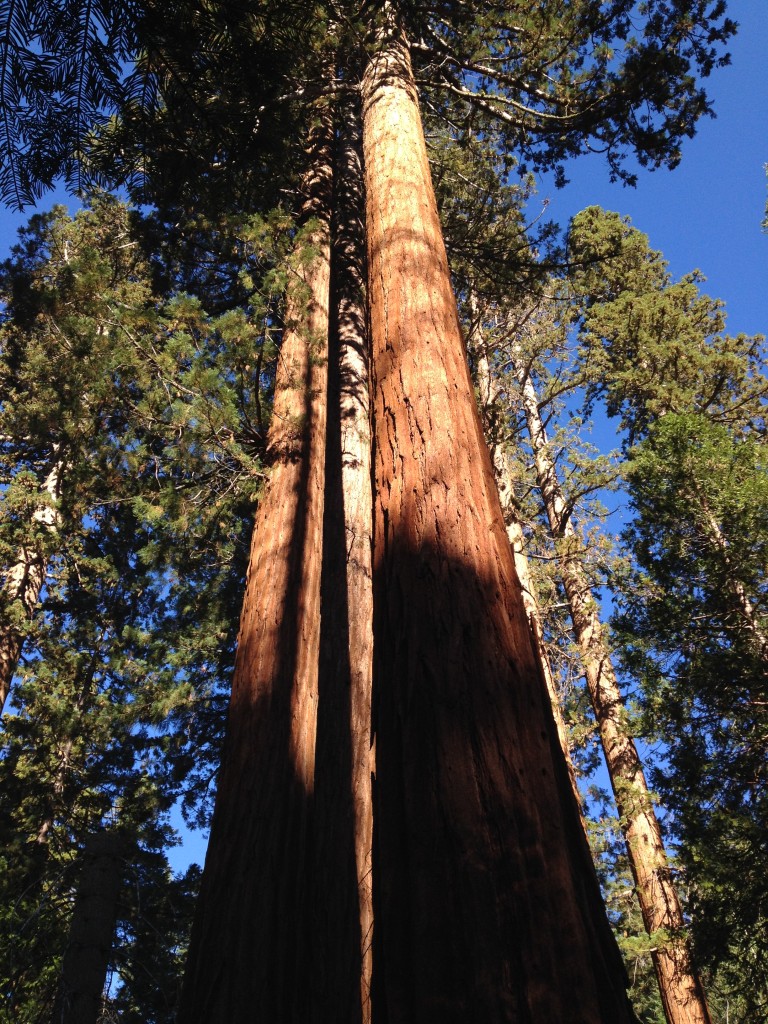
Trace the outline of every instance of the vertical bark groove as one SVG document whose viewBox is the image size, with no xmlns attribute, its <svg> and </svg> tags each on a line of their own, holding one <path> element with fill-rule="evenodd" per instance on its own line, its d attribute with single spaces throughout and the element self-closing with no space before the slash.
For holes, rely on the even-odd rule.
<svg viewBox="0 0 768 1024">
<path fill-rule="evenodd" d="M 185 1024 L 228 1024 L 252 1018 L 268 1021 L 297 1021 L 305 1018 L 311 917 L 308 840 L 311 824 L 317 703 L 327 375 L 331 161 L 331 127 L 324 113 L 310 138 L 303 214 L 317 225 L 308 243 L 309 252 L 288 295 L 287 319 L 276 380 L 273 418 L 268 439 L 274 466 L 257 514 L 240 629 L 228 727 L 210 842 L 178 1019 Z"/>
<path fill-rule="evenodd" d="M 311 1019 L 321 1024 L 369 1024 L 371 1017 L 370 990 L 373 922 L 372 881 L 371 693 L 372 679 L 372 509 L 367 325 L 366 321 L 364 211 L 359 102 L 350 101 L 341 107 L 335 175 L 329 351 L 328 426 L 326 454 L 326 489 L 321 596 L 321 626 L 318 734 L 315 807 L 318 892 L 315 974 Z"/>
</svg>

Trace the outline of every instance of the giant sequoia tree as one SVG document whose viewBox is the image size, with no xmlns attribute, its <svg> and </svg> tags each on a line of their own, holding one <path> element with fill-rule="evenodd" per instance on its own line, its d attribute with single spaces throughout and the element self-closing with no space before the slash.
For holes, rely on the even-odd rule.
<svg viewBox="0 0 768 1024">
<path fill-rule="evenodd" d="M 280 12 L 268 4 L 219 9 L 191 21 L 191 45 L 174 49 L 166 27 L 149 18 L 144 54 L 128 97 L 118 88 L 119 67 L 102 55 L 103 36 L 120 22 L 111 6 L 96 31 L 88 11 L 69 25 L 57 17 L 51 37 L 64 59 L 44 62 L 27 42 L 39 24 L 9 11 L 3 46 L 3 83 L 19 67 L 17 100 L 49 95 L 75 112 L 57 133 L 59 167 L 88 144 L 87 121 L 107 104 L 122 114 L 129 142 L 163 139 L 164 153 L 203 154 L 204 174 L 177 181 L 187 203 L 194 202 L 194 182 L 210 185 L 222 160 L 234 171 L 264 121 L 274 134 L 300 98 L 311 141 L 294 144 L 294 163 L 302 162 L 307 230 L 288 310 L 271 438 L 276 467 L 257 521 L 217 811 L 180 1020 L 235 1022 L 263 1013 L 282 1020 L 438 1020 L 619 1022 L 631 1020 L 620 963 L 605 920 L 526 616 L 471 386 L 430 178 L 412 63 L 437 109 L 448 110 L 458 133 L 481 126 L 523 161 L 551 167 L 597 139 L 617 173 L 627 148 L 652 165 L 676 163 L 679 144 L 708 106 L 691 72 L 709 73 L 732 26 L 705 1 L 649 5 L 635 34 L 633 3 L 583 1 L 572 5 L 440 4 L 318 5 L 313 26 L 304 17 L 300 60 L 274 60 L 269 75 L 246 74 L 244 40 L 266 55 L 273 37 L 287 53 Z M 306 101 L 314 93 L 359 90 L 362 98 L 375 467 L 373 712 L 368 718 L 342 698 L 331 733 L 349 750 L 335 779 L 346 818 L 337 838 L 350 852 L 336 861 L 317 851 L 338 809 L 322 793 L 329 759 L 320 757 L 322 603 L 345 602 L 351 619 L 361 613 L 339 589 L 322 586 L 322 562 L 333 555 L 326 505 L 328 285 L 328 144 L 318 147 L 324 109 Z M 24 147 L 51 108 L 46 99 L 5 120 L 6 194 L 16 199 L 51 170 Z M 322 891 L 330 864 L 333 885 L 350 893 L 340 925 L 356 960 L 340 988 L 330 986 L 337 949 L 326 938 Z M 375 748 L 372 867 L 374 924 L 371 1001 L 368 996 L 370 908 L 361 879 L 368 814 L 358 751 Z M 205 111 L 216 110 L 231 131 L 205 135 Z M 91 48 L 93 76 L 87 79 L 71 56 Z M 130 52 L 125 19 L 115 37 L 115 54 Z M 200 104 L 202 133 L 189 126 L 189 102 Z M 165 108 L 142 104 L 158 82 Z M 152 153 L 144 149 L 146 180 L 152 185 Z"/>
</svg>

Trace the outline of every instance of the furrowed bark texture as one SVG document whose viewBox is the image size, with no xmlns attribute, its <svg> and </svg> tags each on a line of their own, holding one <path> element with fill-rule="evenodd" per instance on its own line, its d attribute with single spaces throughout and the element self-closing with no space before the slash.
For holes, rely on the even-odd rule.
<svg viewBox="0 0 768 1024">
<path fill-rule="evenodd" d="M 374 937 L 373 1020 L 389 1024 L 605 1022 L 612 1024 L 634 1020 L 624 990 L 626 978 L 605 915 L 531 640 L 467 366 L 436 209 L 408 53 L 397 37 L 390 36 L 372 59 L 362 82 L 375 435 L 374 686 L 376 757 L 374 864 L 376 925 Z"/>
<path fill-rule="evenodd" d="M 322 1024 L 369 1024 L 371 1017 L 370 990 L 373 922 L 372 879 L 371 699 L 373 635 L 371 443 L 369 417 L 369 359 L 365 299 L 365 238 L 359 103 L 349 102 L 341 108 L 334 191 L 325 514 L 321 600 L 320 696 L 318 724 L 315 804 L 317 873 L 314 989 L 309 1019 Z"/>
<path fill-rule="evenodd" d="M 47 574 L 48 557 L 44 543 L 21 547 L 16 561 L 8 570 L 2 589 L 3 603 L 9 607 L 14 603 L 20 606 L 24 620 L 29 621 L 35 612 Z M 23 628 L 9 621 L 0 623 L 0 713 L 5 705 L 22 650 L 24 635 Z M 59 524 L 59 515 L 54 505 L 44 504 L 33 513 L 34 526 L 41 531 L 41 538 L 56 532 Z M 44 490 L 53 503 L 59 498 L 64 465 L 61 459 L 57 458 L 44 483 Z"/>
<path fill-rule="evenodd" d="M 310 836 L 315 763 L 326 413 L 331 163 L 331 130 L 325 118 L 311 138 L 304 213 L 318 223 L 298 282 L 289 290 L 286 328 L 280 354 L 269 443 L 274 460 L 267 489 L 257 512 L 241 622 L 228 726 L 211 835 L 178 1019 L 182 1024 L 237 1024 L 248 1021 L 296 1022 L 306 1020 L 312 910 L 308 879 L 311 872 Z"/>
<path fill-rule="evenodd" d="M 62 975 L 52 1017 L 53 1024 L 97 1024 L 101 1017 L 104 989 L 116 924 L 118 895 L 121 886 L 125 852 L 125 841 L 119 833 L 106 831 L 92 834 L 84 849 L 80 879 L 74 906 L 67 949 L 63 958 Z"/>
<path fill-rule="evenodd" d="M 577 539 L 551 456 L 533 382 L 521 367 L 517 372 L 533 452 L 536 471 L 552 535 L 562 546 L 560 568 L 570 612 L 624 836 L 646 931 L 651 935 L 659 932 L 657 947 L 652 954 L 665 1014 L 670 1024 L 711 1024 L 702 983 L 691 959 L 690 949 L 683 933 L 685 924 L 679 899 L 671 877 L 660 827 L 634 740 L 627 732 L 622 694 L 603 634 L 597 607 L 581 562 Z"/>
</svg>

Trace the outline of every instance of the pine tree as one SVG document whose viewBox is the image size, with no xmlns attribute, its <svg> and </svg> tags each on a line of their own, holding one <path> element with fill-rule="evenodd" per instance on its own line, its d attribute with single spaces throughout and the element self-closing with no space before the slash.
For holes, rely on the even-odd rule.
<svg viewBox="0 0 768 1024">
<path fill-rule="evenodd" d="M 609 413 L 620 416 L 626 439 L 628 490 L 634 519 L 623 535 L 634 561 L 631 571 L 614 576 L 621 609 L 615 620 L 626 666 L 642 687 L 646 730 L 663 740 L 667 753 L 652 781 L 673 814 L 671 824 L 688 887 L 693 935 L 700 960 L 722 972 L 712 987 L 733 997 L 732 1011 L 748 1018 L 759 1010 L 765 987 L 752 974 L 745 988 L 737 963 L 761 956 L 763 886 L 753 856 L 760 858 L 760 842 L 754 830 L 761 815 L 764 720 L 761 711 L 765 658 L 762 462 L 766 386 L 762 338 L 726 335 L 723 304 L 701 293 L 697 273 L 672 282 L 661 255 L 650 249 L 647 238 L 620 217 L 592 209 L 579 216 L 573 225 L 572 252 L 587 265 L 597 254 L 609 257 L 598 290 L 593 290 L 581 327 L 582 359 L 591 374 L 591 396 L 604 396 Z"/>
<path fill-rule="evenodd" d="M 699 415 L 666 414 L 631 455 L 629 466 L 630 502 L 635 515 L 624 536 L 633 557 L 633 572 L 620 586 L 621 605 L 615 621 L 627 665 L 643 686 L 647 729 L 665 738 L 666 757 L 655 783 L 674 815 L 674 829 L 689 890 L 693 933 L 700 957 L 713 973 L 713 991 L 731 1001 L 731 1020 L 761 1019 L 766 1009 L 766 932 L 764 871 L 765 767 L 765 602 L 766 482 L 764 444 L 755 437 L 738 439 L 724 426 Z"/>
<path fill-rule="evenodd" d="M 253 223 L 248 241 L 268 268 L 260 272 L 265 296 L 251 283 L 250 308 L 210 317 L 188 296 L 164 301 L 152 294 L 126 209 L 102 198 L 71 221 L 61 210 L 32 222 L 21 249 L 5 268 L 10 302 L 5 310 L 3 368 L 6 378 L 4 461 L 12 481 L 4 503 L 3 539 L 10 560 L 35 523 L 36 495 L 26 505 L 9 501 L 54 444 L 68 453 L 58 509 L 56 541 L 46 562 L 47 580 L 32 617 L 22 622 L 25 646 L 17 671 L 12 713 L 4 717 L 0 825 L 8 857 L 3 876 L 3 989 L 6 1011 L 22 1021 L 50 1013 L 54 997 L 79 989 L 77 960 L 65 956 L 81 862 L 96 835 L 117 828 L 126 841 L 112 928 L 131 930 L 142 913 L 128 901 L 134 864 L 161 850 L 172 838 L 165 816 L 183 790 L 194 814 L 197 778 L 209 784 L 222 731 L 219 694 L 226 684 L 234 642 L 233 621 L 244 569 L 239 556 L 260 479 L 257 457 L 262 445 L 256 400 L 270 357 L 259 367 L 257 348 L 264 341 L 263 314 L 272 307 L 269 247 L 284 228 Z M 131 985 L 138 969 L 133 955 L 106 950 L 102 965 L 120 963 Z M 176 995 L 165 986 L 166 1012 L 171 1014 Z M 156 871 L 152 891 L 171 885 Z M 88 1005 L 101 1005 L 92 989 Z"/>
<path fill-rule="evenodd" d="M 582 563 L 581 544 L 571 518 L 573 504 L 566 497 L 561 487 L 540 411 L 540 404 L 532 379 L 521 358 L 514 364 L 527 424 L 537 477 L 559 558 L 558 563 L 619 815 L 647 932 L 655 945 L 653 957 L 668 1022 L 708 1022 L 710 1018 L 700 980 L 694 967 L 684 931 L 684 918 L 681 904 L 673 883 L 663 838 L 637 748 L 627 724 L 622 692 L 604 635 L 596 601 Z"/>
</svg>

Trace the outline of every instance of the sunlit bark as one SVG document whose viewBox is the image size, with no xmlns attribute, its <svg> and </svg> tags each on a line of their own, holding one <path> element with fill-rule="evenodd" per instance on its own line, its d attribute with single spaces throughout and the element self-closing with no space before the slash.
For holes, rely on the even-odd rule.
<svg viewBox="0 0 768 1024">
<path fill-rule="evenodd" d="M 762 626 L 757 610 L 752 602 L 742 581 L 736 573 L 729 550 L 728 543 L 703 491 L 700 487 L 694 486 L 692 498 L 692 508 L 699 508 L 698 518 L 707 543 L 718 555 L 725 570 L 725 582 L 732 601 L 733 610 L 744 631 L 751 639 L 751 645 L 758 656 L 764 660 L 768 660 L 768 635 Z"/>
<path fill-rule="evenodd" d="M 25 624 L 32 618 L 39 601 L 41 592 L 46 579 L 48 560 L 47 539 L 58 530 L 60 518 L 56 505 L 60 494 L 64 462 L 55 448 L 53 464 L 46 478 L 43 488 L 46 500 L 33 513 L 33 528 L 39 533 L 38 541 L 24 546 L 19 550 L 16 560 L 8 569 L 1 591 L 2 601 L 7 610 L 14 607 L 21 612 L 21 624 L 17 615 L 0 622 L 0 712 L 5 705 L 22 650 Z"/>
<path fill-rule="evenodd" d="M 369 417 L 369 359 L 365 299 L 365 262 L 364 211 L 359 104 L 351 101 L 341 106 L 335 172 L 328 382 L 328 418 L 321 616 L 319 704 L 315 804 L 315 837 L 317 879 L 314 982 L 309 1019 L 326 1024 L 369 1024 L 371 1017 L 372 936 L 373 932 L 372 870 L 371 699 L 373 642 L 371 436 Z"/>
<path fill-rule="evenodd" d="M 257 512 L 241 622 L 228 726 L 213 823 L 178 1019 L 182 1024 L 236 1024 L 254 1019 L 286 1023 L 307 1018 L 312 909 L 310 843 L 315 767 L 326 422 L 328 313 L 330 272 L 331 130 L 328 117 L 321 117 L 310 141 L 304 215 L 316 224 L 312 236 L 305 241 L 300 270 L 288 293 L 287 319 L 276 378 L 273 417 L 269 436 L 272 470 Z"/>
<path fill-rule="evenodd" d="M 375 435 L 374 668 L 376 759 L 374 866 L 376 919 L 373 986 L 374 1020 L 384 1022 L 611 1022 L 631 1021 L 623 968 L 608 927 L 531 636 L 473 394 L 436 209 L 408 53 L 396 32 L 382 38 L 363 81 L 363 103 Z"/>
<path fill-rule="evenodd" d="M 501 446 L 491 445 L 491 456 L 507 533 L 513 553 L 516 572 L 520 583 L 523 601 L 541 664 L 560 744 L 568 769 L 572 787 L 577 800 L 581 801 L 570 751 L 568 731 L 563 715 L 560 696 L 546 649 L 543 624 L 525 547 L 524 531 L 514 494 L 514 481 Z M 501 398 L 498 382 L 491 373 L 483 339 L 477 329 L 471 340 L 476 357 L 476 372 L 479 392 L 481 413 L 485 421 L 486 413 L 498 406 Z"/>
</svg>

